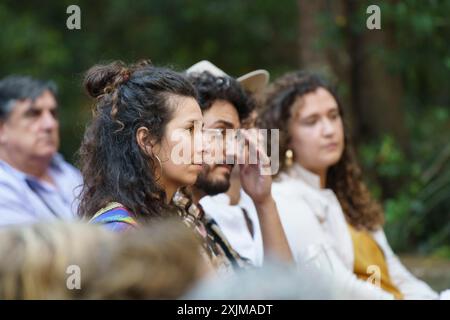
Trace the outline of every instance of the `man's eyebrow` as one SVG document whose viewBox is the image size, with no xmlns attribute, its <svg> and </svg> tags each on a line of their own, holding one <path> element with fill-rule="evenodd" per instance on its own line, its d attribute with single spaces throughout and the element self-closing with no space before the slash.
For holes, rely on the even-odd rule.
<svg viewBox="0 0 450 320">
<path fill-rule="evenodd" d="M 213 125 L 216 125 L 221 124 L 228 128 L 234 128 L 233 122 L 232 124 L 231 122 L 224 120 L 218 120 L 214 122 Z"/>
<path fill-rule="evenodd" d="M 25 112 L 36 111 L 40 111 L 41 109 L 37 107 L 36 106 L 34 103 L 32 103 L 26 108 Z"/>
<path fill-rule="evenodd" d="M 28 108 L 27 107 L 26 112 L 31 111 L 43 111 L 43 108 L 38 107 L 34 104 L 30 104 Z M 52 106 L 48 109 L 51 111 L 55 110 L 59 108 L 59 107 L 57 104 Z"/>
</svg>

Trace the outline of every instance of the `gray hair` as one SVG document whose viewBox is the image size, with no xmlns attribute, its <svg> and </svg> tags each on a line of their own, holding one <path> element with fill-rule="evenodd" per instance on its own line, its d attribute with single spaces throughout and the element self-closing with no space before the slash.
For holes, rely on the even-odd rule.
<svg viewBox="0 0 450 320">
<path fill-rule="evenodd" d="M 47 90 L 51 92 L 56 98 L 57 94 L 57 85 L 52 81 L 46 81 L 33 78 L 29 76 L 13 75 L 0 80 L 0 120 L 6 119 L 14 107 L 17 101 L 28 99 L 34 100 Z"/>
</svg>

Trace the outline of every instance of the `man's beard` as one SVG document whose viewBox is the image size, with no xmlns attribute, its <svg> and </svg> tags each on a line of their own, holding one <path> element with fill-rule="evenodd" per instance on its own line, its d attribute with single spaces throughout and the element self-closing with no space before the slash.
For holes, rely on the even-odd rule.
<svg viewBox="0 0 450 320">
<path fill-rule="evenodd" d="M 227 173 L 224 177 L 224 179 L 213 180 L 212 178 L 207 179 L 212 168 L 209 166 L 205 166 L 198 176 L 198 177 L 194 186 L 199 189 L 206 193 L 206 194 L 211 196 L 226 192 L 230 187 L 230 174 Z"/>
</svg>

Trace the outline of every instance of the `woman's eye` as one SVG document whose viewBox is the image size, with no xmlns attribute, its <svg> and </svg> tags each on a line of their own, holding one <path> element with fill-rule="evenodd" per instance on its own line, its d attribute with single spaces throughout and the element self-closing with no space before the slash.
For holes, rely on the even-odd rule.
<svg viewBox="0 0 450 320">
<path fill-rule="evenodd" d="M 309 126 L 311 126 L 315 124 L 316 123 L 316 119 L 309 119 L 302 121 L 302 124 Z"/>
<path fill-rule="evenodd" d="M 330 118 L 334 120 L 338 118 L 339 118 L 339 113 L 334 113 L 330 115 Z"/>
</svg>

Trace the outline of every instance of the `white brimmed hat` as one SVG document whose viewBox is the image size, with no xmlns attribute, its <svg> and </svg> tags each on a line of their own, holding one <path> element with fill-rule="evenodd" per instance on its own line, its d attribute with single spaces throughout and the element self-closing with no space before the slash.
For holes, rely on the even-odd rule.
<svg viewBox="0 0 450 320">
<path fill-rule="evenodd" d="M 241 76 L 236 79 L 242 86 L 246 90 L 252 93 L 257 93 L 262 91 L 268 83 L 270 76 L 268 71 L 263 69 L 259 69 L 248 73 Z M 186 71 L 188 74 L 197 73 L 201 73 L 205 71 L 209 72 L 213 75 L 219 77 L 230 76 L 209 61 L 203 60 L 189 67 Z"/>
</svg>

